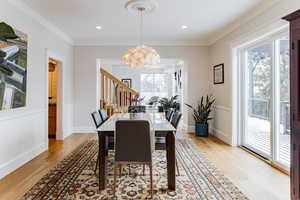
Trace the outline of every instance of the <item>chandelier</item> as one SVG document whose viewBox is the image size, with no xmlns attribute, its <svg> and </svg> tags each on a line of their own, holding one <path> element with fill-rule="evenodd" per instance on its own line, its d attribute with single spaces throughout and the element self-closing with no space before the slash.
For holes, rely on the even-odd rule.
<svg viewBox="0 0 300 200">
<path fill-rule="evenodd" d="M 124 54 L 123 59 L 124 62 L 131 67 L 142 67 L 159 64 L 160 62 L 160 57 L 156 50 L 150 47 L 143 44 L 143 12 L 150 8 L 148 6 L 144 6 L 139 1 L 138 5 L 136 0 L 132 1 L 129 1 L 126 5 L 125 7 L 132 10 L 136 10 L 140 12 L 140 39 L 139 37 L 140 43 L 141 44 L 133 48 L 128 49 L 126 53 Z M 154 9 L 154 7 L 150 7 L 153 8 L 150 10 Z"/>
</svg>

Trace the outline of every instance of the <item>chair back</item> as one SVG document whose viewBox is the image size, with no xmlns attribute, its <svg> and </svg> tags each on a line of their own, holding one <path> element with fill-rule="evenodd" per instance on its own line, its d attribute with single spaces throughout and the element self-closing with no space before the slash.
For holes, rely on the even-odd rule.
<svg viewBox="0 0 300 200">
<path fill-rule="evenodd" d="M 128 108 L 128 112 L 131 113 L 142 113 L 146 112 L 146 106 L 129 106 Z"/>
<path fill-rule="evenodd" d="M 166 118 L 169 122 L 170 121 L 174 112 L 173 110 L 169 110 L 169 112 L 168 110 L 166 114 Z"/>
<path fill-rule="evenodd" d="M 99 112 L 95 111 L 96 112 L 91 113 L 91 115 L 93 119 L 94 123 L 96 127 L 97 128 L 101 127 L 100 126 L 103 122 L 102 118 L 101 117 Z"/>
<path fill-rule="evenodd" d="M 100 115 L 103 121 L 103 122 L 107 120 L 108 118 L 107 111 L 104 109 L 100 109 L 99 112 Z"/>
<path fill-rule="evenodd" d="M 115 141 L 115 162 L 135 162 L 139 163 L 148 162 L 152 162 L 152 155 L 151 140 L 150 125 L 148 121 L 144 120 L 119 120 L 116 122 Z"/>
<path fill-rule="evenodd" d="M 174 112 L 173 116 L 172 117 L 171 123 L 176 130 L 178 126 L 181 118 L 182 117 L 182 113 L 178 112 Z"/>
</svg>

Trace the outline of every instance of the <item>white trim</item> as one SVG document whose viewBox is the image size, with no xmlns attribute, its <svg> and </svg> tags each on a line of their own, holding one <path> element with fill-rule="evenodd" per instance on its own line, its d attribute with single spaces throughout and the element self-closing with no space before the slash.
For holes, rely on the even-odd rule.
<svg viewBox="0 0 300 200">
<path fill-rule="evenodd" d="M 270 1 L 265 1 L 256 6 L 256 7 L 245 13 L 241 16 L 236 19 L 235 21 L 228 25 L 223 28 L 217 30 L 213 33 L 209 35 L 211 35 L 207 40 L 207 44 L 210 46 L 216 43 L 220 40 L 236 30 L 241 26 L 245 24 L 253 19 L 263 13 L 268 9 L 269 9 L 281 0 L 268 0 Z M 265 23 L 264 25 L 261 27 L 265 27 Z"/>
<path fill-rule="evenodd" d="M 95 90 L 96 96 L 96 100 L 95 104 L 96 106 L 96 110 L 100 109 L 100 103 L 102 96 L 101 98 L 101 94 L 102 90 L 101 92 L 102 84 L 101 86 L 102 82 L 101 79 L 102 79 L 100 70 L 101 68 L 101 59 L 98 59 L 97 57 L 96 62 L 96 75 L 95 73 L 96 79 L 96 92 Z"/>
<path fill-rule="evenodd" d="M 8 116 L 2 117 L 0 117 L 0 121 L 14 120 L 15 119 L 22 118 L 26 117 L 30 115 L 34 115 L 39 114 L 43 112 L 46 112 L 46 109 L 41 109 L 37 110 L 28 111 L 20 112 L 12 113 Z M 17 110 L 12 110 L 15 111 Z"/>
<path fill-rule="evenodd" d="M 78 133 L 97 133 L 97 132 L 94 127 L 74 127 L 73 129 L 73 133 L 77 134 Z"/>
<path fill-rule="evenodd" d="M 274 39 L 274 37 L 276 38 L 289 32 L 289 24 L 281 21 L 277 21 L 277 23 L 275 23 L 270 27 L 264 28 L 258 31 L 251 34 L 235 40 L 231 42 L 231 47 L 236 49 L 238 50 L 248 48 L 252 46 L 254 46 L 260 43 L 269 39 Z"/>
<path fill-rule="evenodd" d="M 49 101 L 48 97 L 49 95 L 48 91 L 49 87 L 49 83 L 48 79 L 49 73 L 49 59 L 51 58 L 57 60 L 61 65 L 58 66 L 58 70 L 57 77 L 58 75 L 57 82 L 57 86 L 58 84 L 57 91 L 57 121 L 57 128 L 56 139 L 59 140 L 63 140 L 71 133 L 64 133 L 64 130 L 66 130 L 66 122 L 64 119 L 64 114 L 66 114 L 64 111 L 65 107 L 64 102 L 64 66 L 66 62 L 65 60 L 66 60 L 64 56 L 57 55 L 56 53 L 46 48 L 46 61 L 45 66 L 46 64 L 45 78 L 46 82 L 45 91 L 45 103 L 46 107 L 45 124 L 45 131 L 47 135 L 48 136 L 48 106 Z M 48 138 L 49 137 L 45 137 L 47 138 L 47 142 L 48 142 Z"/>
<path fill-rule="evenodd" d="M 252 40 L 233 49 L 233 53 L 236 53 L 232 57 L 232 59 L 236 59 L 240 58 L 240 60 L 235 62 L 235 65 L 233 65 L 234 71 L 237 70 L 237 73 L 233 73 L 236 78 L 236 83 L 232 82 L 233 84 L 233 90 L 235 94 L 231 97 L 236 101 L 238 101 L 238 105 L 231 105 L 236 109 L 239 116 L 237 121 L 233 120 L 232 125 L 234 130 L 235 129 L 239 131 L 233 131 L 233 136 L 238 137 L 239 139 L 238 145 L 242 145 L 261 155 L 280 167 L 284 164 L 279 165 L 277 160 L 278 135 L 279 125 L 275 123 L 279 120 L 279 107 L 278 103 L 279 97 L 279 81 L 278 83 L 279 78 L 278 57 L 276 61 L 276 52 L 278 52 L 278 44 L 277 40 L 285 36 L 289 36 L 288 31 L 288 26 L 280 26 L 273 30 L 264 34 L 258 38 Z M 247 74 L 247 70 L 244 66 L 247 61 L 245 59 L 245 53 L 247 49 L 250 49 L 263 44 L 268 44 L 272 45 L 271 50 L 272 50 L 271 63 L 272 68 L 271 75 L 271 88 L 272 92 L 271 99 L 271 127 L 270 131 L 271 135 L 271 143 L 270 156 L 264 153 L 254 147 L 249 146 L 243 139 L 246 131 L 245 126 L 247 118 L 244 117 L 248 115 L 247 112 L 247 91 L 245 94 L 245 89 L 244 87 L 248 85 Z M 287 169 L 286 165 L 283 169 Z"/>
<path fill-rule="evenodd" d="M 195 47 L 200 46 L 209 46 L 211 45 L 207 42 L 203 40 L 203 41 L 192 40 L 190 41 L 149 41 L 145 42 L 146 45 L 153 46 L 195 46 Z M 75 41 L 73 45 L 76 46 L 135 46 L 139 43 L 137 42 L 108 42 L 91 40 L 87 40 L 85 41 Z"/>
<path fill-rule="evenodd" d="M 227 112 L 231 112 L 231 108 L 229 107 L 222 106 L 218 105 L 215 105 L 214 108 L 220 110 L 226 111 Z"/>
<path fill-rule="evenodd" d="M 20 167 L 42 153 L 47 150 L 48 146 L 46 143 L 43 143 L 36 147 L 35 147 L 28 151 L 21 154 L 7 162 L 1 165 L 0 166 L 0 179 L 1 179 L 9 174 Z"/>
<path fill-rule="evenodd" d="M 212 128 L 212 133 L 213 135 L 221 140 L 226 143 L 232 146 L 234 146 L 234 144 L 232 142 L 232 138 L 230 137 L 222 131 L 218 129 L 214 128 Z"/>
<path fill-rule="evenodd" d="M 56 26 L 50 22 L 27 5 L 21 0 L 7 0 L 7 1 L 20 10 L 31 17 L 31 18 L 35 20 L 40 24 L 59 37 L 66 42 L 71 45 L 74 45 L 74 41 L 68 35 L 62 31 Z"/>
</svg>

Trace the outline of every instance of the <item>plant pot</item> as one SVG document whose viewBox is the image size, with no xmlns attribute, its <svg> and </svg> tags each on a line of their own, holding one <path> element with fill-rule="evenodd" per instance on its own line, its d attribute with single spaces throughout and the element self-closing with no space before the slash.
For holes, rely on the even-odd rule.
<svg viewBox="0 0 300 200">
<path fill-rule="evenodd" d="M 195 133 L 196 131 L 196 136 L 204 137 L 208 137 L 209 134 L 208 129 L 209 131 L 209 126 L 208 124 L 196 123 L 195 130 L 196 128 Z"/>
<path fill-rule="evenodd" d="M 164 112 L 164 110 L 163 106 L 158 106 L 158 112 Z"/>
</svg>

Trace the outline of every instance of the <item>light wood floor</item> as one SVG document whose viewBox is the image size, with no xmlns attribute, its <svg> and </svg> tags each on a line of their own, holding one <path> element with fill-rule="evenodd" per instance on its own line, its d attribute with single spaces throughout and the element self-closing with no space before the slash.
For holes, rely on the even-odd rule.
<svg viewBox="0 0 300 200">
<path fill-rule="evenodd" d="M 194 134 L 183 134 L 185 135 L 180 137 L 186 137 L 192 139 L 194 143 L 196 143 L 200 150 L 206 155 L 208 159 L 212 161 L 218 169 L 222 171 L 230 180 L 252 200 L 289 200 L 289 177 L 256 158 L 250 154 L 239 148 L 233 148 L 225 144 L 219 140 L 213 137 L 207 138 L 199 138 L 192 135 Z M 0 200 L 15 200 L 19 198 L 60 161 L 80 144 L 88 139 L 97 136 L 94 134 L 74 134 L 66 139 L 64 142 L 51 140 L 49 143 L 49 151 L 46 152 L 37 157 L 0 181 Z"/>
</svg>

